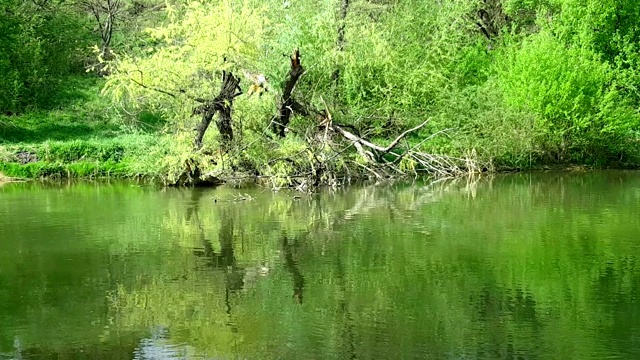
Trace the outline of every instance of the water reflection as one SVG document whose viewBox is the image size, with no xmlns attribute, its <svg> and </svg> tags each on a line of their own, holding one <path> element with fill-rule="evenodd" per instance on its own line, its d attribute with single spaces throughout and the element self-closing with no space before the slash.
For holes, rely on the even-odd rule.
<svg viewBox="0 0 640 360">
<path fill-rule="evenodd" d="M 65 187 L 42 188 L 24 184 L 7 185 L 0 192 L 0 358 L 91 358 L 169 359 L 174 358 L 303 358 L 307 359 L 406 358 L 437 359 L 640 359 L 640 246 L 637 239 L 640 175 L 636 173 L 604 172 L 583 174 L 532 174 L 382 187 L 359 187 L 310 195 L 246 190 L 253 200 L 237 201 L 237 189 L 169 189 L 162 191 L 125 185 L 98 186 L 78 184 Z"/>
<path fill-rule="evenodd" d="M 282 236 L 282 251 L 284 255 L 284 264 L 286 268 L 291 274 L 293 278 L 293 297 L 298 303 L 302 304 L 303 300 L 304 277 L 298 267 L 297 262 L 294 258 L 294 250 L 299 246 L 297 240 L 289 241 L 286 236 Z"/>
</svg>

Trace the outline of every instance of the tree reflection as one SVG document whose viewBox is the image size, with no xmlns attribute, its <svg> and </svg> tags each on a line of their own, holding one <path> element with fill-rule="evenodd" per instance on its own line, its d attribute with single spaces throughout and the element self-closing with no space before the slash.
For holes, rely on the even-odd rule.
<svg viewBox="0 0 640 360">
<path fill-rule="evenodd" d="M 219 220 L 220 222 L 218 234 L 218 239 L 220 246 L 220 251 L 216 252 L 211 241 L 206 237 L 203 223 L 199 215 L 200 203 L 204 192 L 199 189 L 191 189 L 191 204 L 186 212 L 187 221 L 192 223 L 197 229 L 199 240 L 202 245 L 202 249 L 195 249 L 193 254 L 206 260 L 205 266 L 223 272 L 225 281 L 224 293 L 225 311 L 229 319 L 228 324 L 233 332 L 237 332 L 237 327 L 231 319 L 232 313 L 232 308 L 230 298 L 230 293 L 235 291 L 242 290 L 244 286 L 244 269 L 238 265 L 234 250 L 234 219 L 226 207 L 222 209 Z"/>
<path fill-rule="evenodd" d="M 206 260 L 205 266 L 218 270 L 222 270 L 225 274 L 225 282 L 226 290 L 231 291 L 242 290 L 244 283 L 244 269 L 237 264 L 234 248 L 234 218 L 227 207 L 222 207 L 219 219 L 219 224 L 218 239 L 220 247 L 219 253 L 214 249 L 212 241 L 207 239 L 202 221 L 199 215 L 200 200 L 204 191 L 195 188 L 191 192 L 191 205 L 186 212 L 187 220 L 197 228 L 198 234 L 202 248 L 194 249 L 194 255 Z"/>
<path fill-rule="evenodd" d="M 169 271 L 193 270 L 188 280 L 163 283 L 161 278 L 120 291 L 112 312 L 126 324 L 167 324 L 175 343 L 188 343 L 200 352 L 226 358 L 319 358 L 413 358 L 438 359 L 487 358 L 547 358 L 586 359 L 595 354 L 614 354 L 621 358 L 637 358 L 629 346 L 639 344 L 640 334 L 637 306 L 640 280 L 636 242 L 627 241 L 636 234 L 636 214 L 619 208 L 620 203 L 635 209 L 640 194 L 629 196 L 629 191 L 607 192 L 608 196 L 584 198 L 585 189 L 575 186 L 561 189 L 545 186 L 543 191 L 532 185 L 529 178 L 467 184 L 462 180 L 421 187 L 389 188 L 353 188 L 341 196 L 323 194 L 294 201 L 289 194 L 257 195 L 253 202 L 206 202 L 203 190 L 194 190 L 178 204 L 185 211 L 175 211 L 165 223 L 179 243 Z M 260 272 L 265 261 L 276 265 L 268 276 Z"/>
<path fill-rule="evenodd" d="M 342 255 L 339 251 L 336 257 L 336 269 L 338 284 L 338 308 L 339 314 L 343 319 L 342 323 L 344 324 L 343 332 L 341 338 L 346 341 L 345 350 L 349 359 L 356 359 L 357 355 L 355 347 L 355 340 L 353 319 L 350 312 L 349 306 L 348 295 L 346 287 L 346 279 L 344 267 L 342 261 Z"/>
<path fill-rule="evenodd" d="M 297 240 L 289 241 L 286 235 L 282 237 L 282 249 L 284 256 L 284 264 L 287 269 L 291 274 L 293 278 L 293 297 L 297 303 L 302 304 L 303 300 L 303 293 L 305 280 L 299 269 L 297 261 L 294 258 L 294 251 L 298 244 Z"/>
</svg>

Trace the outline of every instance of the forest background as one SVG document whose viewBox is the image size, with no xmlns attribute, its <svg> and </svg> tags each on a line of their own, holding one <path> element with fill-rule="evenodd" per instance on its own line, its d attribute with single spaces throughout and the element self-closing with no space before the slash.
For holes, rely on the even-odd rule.
<svg viewBox="0 0 640 360">
<path fill-rule="evenodd" d="M 258 176 L 274 186 L 335 184 L 364 177 L 382 178 L 420 174 L 449 175 L 474 172 L 571 166 L 637 168 L 640 164 L 640 2 L 629 0 L 332 0 L 309 1 L 281 0 L 158 1 L 154 0 L 0 0 L 0 173 L 12 177 L 144 177 L 174 184 Z"/>
</svg>

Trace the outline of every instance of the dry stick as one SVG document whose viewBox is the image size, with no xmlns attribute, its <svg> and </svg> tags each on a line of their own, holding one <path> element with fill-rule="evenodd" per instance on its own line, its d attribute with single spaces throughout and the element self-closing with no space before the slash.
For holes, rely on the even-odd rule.
<svg viewBox="0 0 640 360">
<path fill-rule="evenodd" d="M 141 82 L 139 82 L 136 80 L 132 78 L 131 77 L 131 81 L 144 88 L 147 89 L 162 93 L 171 97 L 175 98 L 178 97 L 174 94 L 164 90 L 146 85 Z"/>
<path fill-rule="evenodd" d="M 177 98 L 177 94 L 162 89 L 151 86 L 145 85 L 143 77 L 144 73 L 140 70 L 134 70 L 140 74 L 142 81 L 138 81 L 133 78 L 130 78 L 131 81 L 142 87 L 146 89 L 155 91 L 172 97 Z M 178 89 L 178 92 L 182 94 L 193 101 L 201 103 L 206 103 L 210 101 L 203 98 L 197 97 L 192 96 L 186 93 L 185 89 Z M 240 93 L 236 95 L 235 94 L 234 98 L 242 94 Z"/>
<path fill-rule="evenodd" d="M 454 159 L 444 156 L 436 156 L 425 154 L 420 154 L 425 158 L 424 161 L 431 163 L 437 163 L 440 167 L 440 172 L 445 173 L 454 174 L 462 172 L 458 165 L 452 161 Z"/>
<path fill-rule="evenodd" d="M 338 151 L 337 151 L 332 148 L 332 149 L 335 153 L 331 158 L 327 159 L 327 162 L 330 162 L 345 152 L 353 146 L 354 146 L 355 143 L 350 143 L 350 144 L 346 146 L 342 149 Z"/>
<path fill-rule="evenodd" d="M 380 179 L 384 178 L 372 169 L 366 166 L 355 161 L 352 162 L 359 166 L 372 173 L 376 176 L 376 178 Z"/>
<path fill-rule="evenodd" d="M 430 164 L 433 170 L 439 173 L 454 173 L 458 171 L 458 166 L 453 163 L 447 159 L 442 157 L 438 157 L 427 154 L 419 154 L 422 158 L 423 164 Z M 414 154 L 414 157 L 420 158 L 418 154 Z"/>
<path fill-rule="evenodd" d="M 326 116 L 324 122 L 323 120 L 323 125 L 325 125 L 325 131 L 324 135 L 325 143 L 328 136 L 328 131 L 332 124 L 333 123 L 332 116 L 325 101 L 322 96 L 320 98 L 325 108 L 325 112 Z"/>
</svg>

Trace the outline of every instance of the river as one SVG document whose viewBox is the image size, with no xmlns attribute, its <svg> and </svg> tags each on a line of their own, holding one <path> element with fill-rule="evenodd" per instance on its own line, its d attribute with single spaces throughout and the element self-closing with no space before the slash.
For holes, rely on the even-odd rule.
<svg viewBox="0 0 640 360">
<path fill-rule="evenodd" d="M 253 188 L 166 189 L 129 183 L 83 182 L 66 184 L 12 183 L 0 187 L 0 359 L 582 359 L 640 359 L 640 172 L 606 172 L 517 174 L 449 181 L 359 186 L 311 194 Z"/>
</svg>

